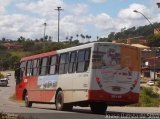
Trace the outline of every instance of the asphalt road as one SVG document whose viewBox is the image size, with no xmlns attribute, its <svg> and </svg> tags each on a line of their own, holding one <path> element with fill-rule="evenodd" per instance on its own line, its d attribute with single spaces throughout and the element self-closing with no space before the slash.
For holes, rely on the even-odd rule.
<svg viewBox="0 0 160 119">
<path fill-rule="evenodd" d="M 35 104 L 34 103 L 32 108 L 26 108 L 22 102 L 13 101 L 9 99 L 15 92 L 15 85 L 14 72 L 10 72 L 12 76 L 10 78 L 8 87 L 0 87 L 0 111 L 6 113 L 8 113 L 8 116 L 13 116 L 13 114 L 17 114 L 15 116 L 19 115 L 20 114 L 24 116 L 29 117 L 31 116 L 38 119 L 81 119 L 95 119 L 114 118 L 143 118 L 141 117 L 148 118 L 160 118 L 160 107 L 108 107 L 106 114 L 107 115 L 102 115 L 92 114 L 89 108 L 74 107 L 73 111 L 72 112 L 62 111 L 56 111 L 54 105 Z"/>
</svg>

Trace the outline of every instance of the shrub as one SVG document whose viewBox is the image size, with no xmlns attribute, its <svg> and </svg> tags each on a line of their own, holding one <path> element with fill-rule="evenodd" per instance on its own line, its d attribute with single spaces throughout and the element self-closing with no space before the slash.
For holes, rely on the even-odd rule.
<svg viewBox="0 0 160 119">
<path fill-rule="evenodd" d="M 0 71 L 0 79 L 3 78 L 4 78 L 4 76 Z"/>
<path fill-rule="evenodd" d="M 160 95 L 156 92 L 153 91 L 153 88 L 149 87 L 150 88 L 142 87 L 141 90 L 140 99 L 138 104 L 136 104 L 136 106 L 149 107 L 158 107 L 160 104 Z"/>
<path fill-rule="evenodd" d="M 160 80 L 157 80 L 157 85 L 160 89 Z"/>
</svg>

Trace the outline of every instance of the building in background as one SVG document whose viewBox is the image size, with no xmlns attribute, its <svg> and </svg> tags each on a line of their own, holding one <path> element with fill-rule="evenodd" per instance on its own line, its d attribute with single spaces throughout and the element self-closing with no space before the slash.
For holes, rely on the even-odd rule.
<svg viewBox="0 0 160 119">
<path fill-rule="evenodd" d="M 154 30 L 154 34 L 160 34 L 160 27 L 155 29 Z"/>
<path fill-rule="evenodd" d="M 3 47 L 4 46 L 9 50 L 17 49 L 15 50 L 17 50 L 22 48 L 23 46 L 17 43 L 13 43 L 7 42 L 9 43 L 3 43 Z"/>
<path fill-rule="evenodd" d="M 135 37 L 129 38 L 127 40 L 127 44 L 138 44 L 147 45 L 147 38 L 143 36 L 139 36 Z"/>
</svg>

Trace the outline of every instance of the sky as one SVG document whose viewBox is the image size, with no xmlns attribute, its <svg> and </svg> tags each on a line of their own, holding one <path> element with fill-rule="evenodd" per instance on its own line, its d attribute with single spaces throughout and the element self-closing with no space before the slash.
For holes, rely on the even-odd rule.
<svg viewBox="0 0 160 119">
<path fill-rule="evenodd" d="M 138 27 L 139 26 L 148 25 L 149 23 L 141 14 L 135 13 L 134 14 L 133 10 L 137 10 L 145 15 L 152 23 L 156 22 L 160 22 L 160 8 L 157 7 L 156 3 L 160 1 L 160 0 L 0 0 L 0 39 L 3 38 L 15 40 L 21 36 L 32 39 L 40 38 L 44 36 L 44 23 L 47 23 L 46 30 L 46 35 L 52 36 L 52 41 L 57 41 L 58 21 L 58 13 L 55 9 L 59 6 L 61 6 L 63 10 L 60 13 L 60 41 L 65 41 L 67 37 L 73 36 L 73 39 L 76 39 L 76 35 L 79 34 L 87 35 L 91 36 L 91 41 L 95 41 L 97 37 L 107 37 L 110 32 L 118 32 L 125 28 L 127 29 L 134 26 Z M 79 40 L 83 40 L 80 38 L 79 36 Z"/>
</svg>

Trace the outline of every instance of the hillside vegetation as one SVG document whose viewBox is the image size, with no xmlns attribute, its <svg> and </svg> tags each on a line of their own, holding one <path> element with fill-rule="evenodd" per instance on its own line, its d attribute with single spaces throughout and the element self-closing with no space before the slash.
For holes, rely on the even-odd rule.
<svg viewBox="0 0 160 119">
<path fill-rule="evenodd" d="M 0 70 L 4 70 L 13 69 L 15 68 L 19 61 L 22 57 L 40 53 L 49 51 L 62 49 L 83 44 L 84 43 L 80 43 L 79 39 L 82 39 L 86 41 L 86 44 L 91 37 L 91 36 L 80 34 L 81 35 L 78 34 L 75 36 L 66 37 L 66 41 L 60 42 L 61 43 L 53 42 L 52 43 L 51 39 L 47 40 L 48 39 L 39 38 L 41 39 L 31 39 L 25 38 L 22 36 L 13 41 L 6 41 L 5 37 L 4 39 L 3 37 L 1 41 L 0 39 Z M 155 47 L 160 47 L 160 35 L 154 35 L 153 32 L 154 28 L 150 25 L 145 25 L 147 26 L 134 27 L 127 29 L 123 28 L 120 32 L 114 33 L 116 32 L 112 32 L 105 38 L 99 38 L 97 35 L 97 41 L 106 42 L 110 42 L 113 40 L 117 40 L 117 42 L 121 42 L 125 43 L 127 38 L 133 37 L 142 36 L 146 37 L 148 40 L 148 46 Z M 11 43 L 15 42 L 20 45 L 22 45 L 22 48 L 19 50 L 8 50 L 3 44 L 7 42 L 11 42 Z M 160 23 L 155 23 L 153 24 L 156 28 L 156 26 L 160 26 Z"/>
<path fill-rule="evenodd" d="M 146 37 L 147 40 L 148 38 L 148 46 L 156 47 L 160 47 L 160 34 L 158 35 L 154 35 L 154 29 L 155 28 L 160 27 L 160 23 L 154 23 L 153 26 L 155 27 L 153 28 L 151 25 L 140 26 L 138 27 L 133 27 L 128 29 L 124 28 L 120 30 L 122 31 L 118 32 L 111 32 L 108 36 L 107 38 L 100 38 L 100 41 L 105 41 L 110 42 L 114 40 L 116 40 L 118 42 L 124 42 L 125 44 L 126 40 L 126 39 L 134 37 L 142 36 Z"/>
</svg>

